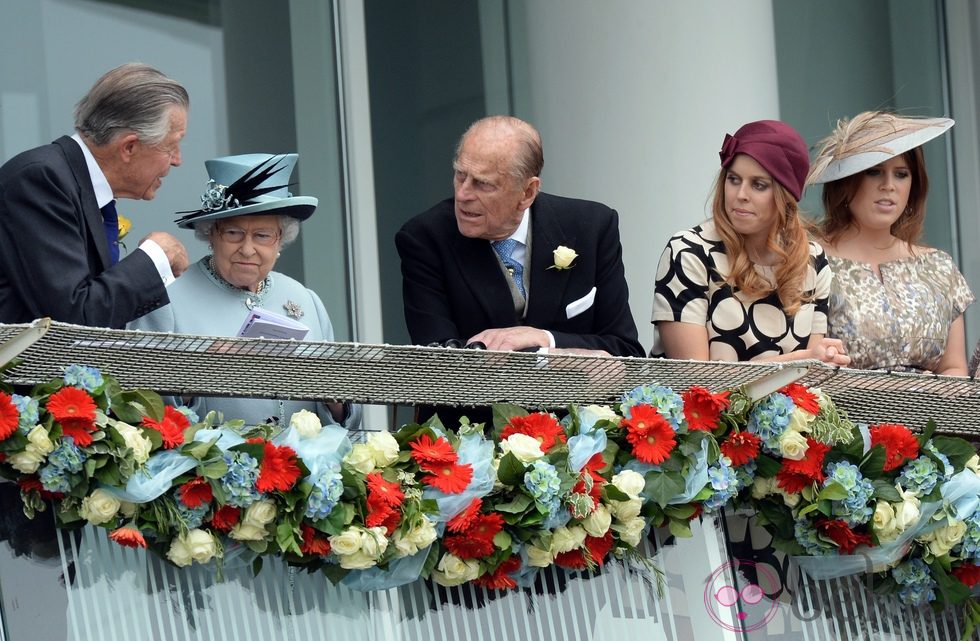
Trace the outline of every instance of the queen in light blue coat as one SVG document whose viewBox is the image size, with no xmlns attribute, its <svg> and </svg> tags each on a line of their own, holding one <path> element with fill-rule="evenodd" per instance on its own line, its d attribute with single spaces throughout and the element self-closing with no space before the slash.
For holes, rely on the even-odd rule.
<svg viewBox="0 0 980 641">
<path fill-rule="evenodd" d="M 210 178 L 201 210 L 188 213 L 176 221 L 181 227 L 194 229 L 196 237 L 208 243 L 211 253 L 190 267 L 167 291 L 171 303 L 128 324 L 129 329 L 212 336 L 237 336 L 245 319 L 253 309 L 262 308 L 293 319 L 310 327 L 304 341 L 333 341 L 334 335 L 329 315 L 317 294 L 289 276 L 273 271 L 280 249 L 296 239 L 301 222 L 313 214 L 317 204 L 317 198 L 290 195 L 286 188 L 298 155 L 248 154 L 215 159 L 205 162 Z M 226 419 L 242 418 L 250 425 L 274 420 L 286 425 L 293 413 L 303 409 L 317 412 L 324 423 L 339 423 L 350 429 L 357 429 L 360 421 L 359 407 L 341 403 L 248 398 L 197 397 L 180 399 L 202 417 L 211 410 L 221 411 Z"/>
</svg>

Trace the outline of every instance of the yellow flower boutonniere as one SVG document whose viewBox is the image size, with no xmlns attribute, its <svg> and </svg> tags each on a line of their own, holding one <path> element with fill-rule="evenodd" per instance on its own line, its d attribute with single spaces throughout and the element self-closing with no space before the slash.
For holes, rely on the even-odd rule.
<svg viewBox="0 0 980 641">
<path fill-rule="evenodd" d="M 120 214 L 117 214 L 118 220 L 118 240 L 122 241 L 121 240 L 128 234 L 132 227 L 132 221 Z"/>
<path fill-rule="evenodd" d="M 560 245 L 553 251 L 554 263 L 549 269 L 565 270 L 573 267 L 573 262 L 578 256 L 576 251 L 566 246 Z"/>
</svg>

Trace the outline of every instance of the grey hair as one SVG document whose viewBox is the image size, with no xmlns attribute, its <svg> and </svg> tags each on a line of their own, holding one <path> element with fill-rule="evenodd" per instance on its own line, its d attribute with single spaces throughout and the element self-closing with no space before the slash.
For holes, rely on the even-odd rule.
<svg viewBox="0 0 980 641">
<path fill-rule="evenodd" d="M 135 132 L 142 143 L 152 145 L 161 143 L 170 132 L 170 115 L 172 108 L 179 107 L 185 110 L 189 108 L 189 96 L 184 87 L 150 66 L 140 63 L 127 63 L 111 70 L 101 77 L 75 107 L 75 129 L 95 145 L 103 145 L 112 141 L 117 135 L 128 132 Z"/>
<path fill-rule="evenodd" d="M 290 216 L 284 215 L 278 215 L 278 222 L 281 234 L 280 246 L 285 247 L 292 243 L 298 236 L 301 224 L 299 220 Z M 194 235 L 199 241 L 211 243 L 211 236 L 218 221 L 224 219 L 209 219 L 194 224 Z"/>
<path fill-rule="evenodd" d="M 513 177 L 521 181 L 540 176 L 544 163 L 543 150 L 540 135 L 532 125 L 516 117 L 504 115 L 496 115 L 483 118 L 472 123 L 460 139 L 457 145 L 454 159 L 458 160 L 463 145 L 467 137 L 478 130 L 494 128 L 501 129 L 501 136 L 511 136 L 515 139 L 519 146 L 518 154 L 512 159 L 512 164 L 508 173 Z"/>
</svg>

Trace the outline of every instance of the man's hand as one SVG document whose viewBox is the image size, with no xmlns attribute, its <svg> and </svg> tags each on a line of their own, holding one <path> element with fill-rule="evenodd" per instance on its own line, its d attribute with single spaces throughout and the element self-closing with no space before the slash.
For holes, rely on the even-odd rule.
<svg viewBox="0 0 980 641">
<path fill-rule="evenodd" d="M 514 326 L 516 327 L 487 329 L 469 338 L 467 344 L 478 341 L 484 343 L 489 350 L 513 351 L 539 347 L 546 347 L 550 345 L 549 335 L 544 331 L 533 327 L 523 326 Z"/>
<path fill-rule="evenodd" d="M 154 231 L 141 240 L 152 240 L 164 251 L 169 261 L 171 269 L 175 277 L 180 276 L 187 268 L 189 264 L 189 260 L 188 255 L 184 246 L 176 237 L 166 232 Z"/>
</svg>

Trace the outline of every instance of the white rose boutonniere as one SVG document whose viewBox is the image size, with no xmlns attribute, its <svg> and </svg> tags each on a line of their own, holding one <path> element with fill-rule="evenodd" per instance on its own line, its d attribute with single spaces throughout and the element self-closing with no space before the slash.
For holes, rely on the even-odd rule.
<svg viewBox="0 0 980 641">
<path fill-rule="evenodd" d="M 554 263 L 550 268 L 561 270 L 571 269 L 574 260 L 579 256 L 576 251 L 566 246 L 560 245 L 553 251 Z"/>
</svg>

